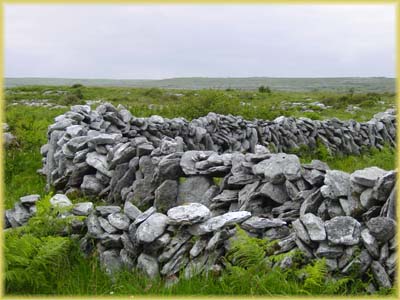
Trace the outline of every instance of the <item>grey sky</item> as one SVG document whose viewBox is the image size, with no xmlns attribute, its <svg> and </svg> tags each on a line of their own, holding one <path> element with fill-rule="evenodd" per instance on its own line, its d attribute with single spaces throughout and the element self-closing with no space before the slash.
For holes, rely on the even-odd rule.
<svg viewBox="0 0 400 300">
<path fill-rule="evenodd" d="M 191 76 L 234 77 L 266 76 L 279 77 L 395 76 L 395 5 L 191 5 L 134 5 L 5 5 L 5 77 L 57 77 L 80 78 L 124 78 L 129 79 L 183 77 Z"/>
</svg>

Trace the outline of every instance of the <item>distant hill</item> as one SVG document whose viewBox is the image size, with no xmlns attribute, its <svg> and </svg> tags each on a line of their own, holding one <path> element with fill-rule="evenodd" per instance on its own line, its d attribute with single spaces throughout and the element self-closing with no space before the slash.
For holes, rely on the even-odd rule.
<svg viewBox="0 0 400 300">
<path fill-rule="evenodd" d="M 272 90 L 291 91 L 297 91 L 301 92 L 308 91 L 322 91 L 347 92 L 350 88 L 354 88 L 355 92 L 395 92 L 395 79 L 383 77 L 352 77 L 330 78 L 283 78 L 261 77 L 234 78 L 186 77 L 188 78 L 174 78 L 157 80 L 113 79 L 81 79 L 59 78 L 5 78 L 5 88 L 32 85 L 42 85 L 57 86 L 70 85 L 78 83 L 88 86 L 141 87 L 146 88 L 154 87 L 172 89 L 225 89 L 229 88 L 236 89 L 257 89 L 260 85 L 269 86 Z"/>
</svg>

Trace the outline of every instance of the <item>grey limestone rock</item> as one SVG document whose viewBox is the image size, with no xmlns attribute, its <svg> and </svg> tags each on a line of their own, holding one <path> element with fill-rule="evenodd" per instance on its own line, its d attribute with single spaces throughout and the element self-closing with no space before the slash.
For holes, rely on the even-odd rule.
<svg viewBox="0 0 400 300">
<path fill-rule="evenodd" d="M 395 234 L 396 228 L 396 222 L 392 219 L 384 217 L 374 217 L 376 218 L 371 218 L 366 224 L 370 232 L 378 241 L 383 243 L 390 240 Z"/>
<path fill-rule="evenodd" d="M 210 210 L 205 206 L 199 203 L 189 203 L 184 205 L 174 207 L 168 210 L 167 214 L 170 220 L 170 224 L 180 224 L 189 225 L 205 221 L 211 216 Z"/>
<path fill-rule="evenodd" d="M 72 206 L 72 202 L 70 201 L 66 195 L 62 194 L 56 194 L 50 199 L 50 203 L 53 207 L 57 207 L 61 208 L 65 207 Z"/>
<path fill-rule="evenodd" d="M 151 256 L 144 253 L 141 253 L 138 258 L 137 263 L 137 268 L 145 273 L 148 277 L 153 278 L 155 278 L 159 276 L 159 266 L 158 262 L 156 258 Z"/>
<path fill-rule="evenodd" d="M 139 225 L 136 232 L 136 237 L 139 243 L 150 243 L 163 234 L 167 225 L 169 219 L 166 215 L 159 213 L 154 213 L 147 218 L 144 222 Z"/>
<path fill-rule="evenodd" d="M 76 215 L 82 216 L 86 216 L 90 214 L 93 211 L 94 207 L 93 203 L 91 202 L 82 202 L 74 205 L 72 209 L 72 213 Z"/>
<path fill-rule="evenodd" d="M 231 225 L 242 222 L 251 217 L 251 213 L 247 211 L 241 211 L 237 212 L 229 212 L 222 215 L 213 217 L 202 223 L 193 225 L 188 228 L 189 232 L 193 235 L 203 235 L 207 233 L 214 232 L 226 226 Z"/>
<path fill-rule="evenodd" d="M 130 223 L 130 221 L 128 217 L 124 214 L 117 212 L 115 213 L 109 214 L 107 218 L 110 224 L 116 228 L 120 230 L 128 230 Z"/>
<path fill-rule="evenodd" d="M 373 187 L 380 177 L 386 175 L 387 171 L 384 170 L 377 167 L 370 167 L 362 170 L 358 170 L 351 174 L 351 181 L 352 181 L 358 184 L 368 187 Z"/>
<path fill-rule="evenodd" d="M 349 216 L 339 216 L 325 222 L 325 226 L 327 234 L 328 239 L 332 244 L 339 245 L 337 244 L 344 245 L 357 245 L 360 239 L 361 230 L 361 226 L 359 222 L 355 219 Z"/>
</svg>

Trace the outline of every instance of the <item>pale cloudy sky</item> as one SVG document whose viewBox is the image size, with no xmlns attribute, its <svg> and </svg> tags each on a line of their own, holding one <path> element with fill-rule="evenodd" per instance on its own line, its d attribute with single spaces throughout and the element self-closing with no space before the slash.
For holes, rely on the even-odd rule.
<svg viewBox="0 0 400 300">
<path fill-rule="evenodd" d="M 191 5 L 7 5 L 5 7 L 5 77 L 119 78 L 134 79 L 198 76 L 219 77 L 245 77 L 256 76 L 289 77 L 395 76 L 395 5 Z"/>
</svg>

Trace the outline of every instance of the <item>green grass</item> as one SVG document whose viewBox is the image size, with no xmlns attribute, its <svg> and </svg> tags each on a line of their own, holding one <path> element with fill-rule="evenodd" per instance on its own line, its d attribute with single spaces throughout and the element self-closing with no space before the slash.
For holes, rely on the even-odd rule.
<svg viewBox="0 0 400 300">
<path fill-rule="evenodd" d="M 7 87 L 34 85 L 51 85 L 55 86 L 68 85 L 70 86 L 79 83 L 89 86 L 128 87 L 135 87 L 150 88 L 154 87 L 172 89 L 236 89 L 255 90 L 262 86 L 268 86 L 274 90 L 287 91 L 299 91 L 303 92 L 318 91 L 346 92 L 353 88 L 355 92 L 395 92 L 395 78 L 371 77 L 362 78 L 358 77 L 326 78 L 279 78 L 263 77 L 229 78 L 189 77 L 187 78 L 173 78 L 158 80 L 136 80 L 88 79 L 45 78 L 6 78 L 5 83 Z"/>
<path fill-rule="evenodd" d="M 177 283 L 167 288 L 165 280 L 158 278 L 151 280 L 136 271 L 123 270 L 114 275 L 114 281 L 103 272 L 95 255 L 85 258 L 81 255 L 77 241 L 57 236 L 55 231 L 51 233 L 44 228 L 54 226 L 54 219 L 49 219 L 47 215 L 53 215 L 48 204 L 43 204 L 34 222 L 31 220 L 25 228 L 20 228 L 5 232 L 5 285 L 7 295 L 37 294 L 48 295 L 236 295 L 353 295 L 365 293 L 365 287 L 372 278 L 369 274 L 363 275 L 367 281 L 355 279 L 354 274 L 336 279 L 329 276 L 323 259 L 309 261 L 298 251 L 277 255 L 273 254 L 276 243 L 250 237 L 238 227 L 236 238 L 231 240 L 231 249 L 223 259 L 226 269 L 219 277 L 210 273 L 197 275 L 187 280 L 181 275 Z M 290 268 L 284 269 L 272 265 L 288 256 L 292 257 L 293 263 Z M 380 294 L 394 294 L 395 290 L 379 290 Z M 49 195 L 44 202 L 48 203 Z M 59 221 L 66 225 L 66 221 Z"/>
<path fill-rule="evenodd" d="M 53 123 L 56 116 L 68 110 L 68 106 L 63 109 L 54 109 L 9 104 L 29 100 L 42 101 L 47 98 L 50 103 L 66 105 L 65 101 L 73 100 L 69 105 L 83 103 L 87 100 L 97 100 L 108 101 L 116 105 L 123 104 L 136 116 L 145 117 L 155 114 L 170 118 L 177 117 L 183 117 L 191 119 L 203 116 L 212 111 L 223 114 L 240 115 L 249 120 L 256 118 L 261 119 L 271 120 L 281 115 L 299 117 L 310 117 L 316 119 L 322 119 L 336 117 L 345 120 L 351 118 L 360 121 L 367 121 L 376 113 L 394 105 L 394 95 L 386 93 L 378 94 L 373 93 L 365 94 L 341 94 L 330 92 L 279 92 L 273 90 L 271 94 L 255 91 L 231 90 L 167 90 L 155 88 L 150 89 L 122 87 L 101 87 L 41 86 L 26 86 L 6 89 L 6 122 L 10 125 L 11 131 L 17 138 L 20 145 L 6 151 L 5 158 L 5 205 L 8 209 L 22 196 L 33 193 L 44 194 L 45 178 L 37 174 L 36 170 L 42 167 L 39 149 L 46 141 L 47 127 Z M 394 168 L 395 152 L 386 146 L 383 151 L 373 150 L 365 150 L 361 156 L 331 157 L 309 150 L 302 154 L 302 162 L 317 158 L 325 161 L 334 169 L 338 169 L 350 172 L 354 170 L 374 165 L 388 170 Z M 291 106 L 292 102 L 300 102 L 309 106 L 315 100 L 332 106 L 332 108 L 323 110 L 314 106 L 314 112 L 303 112 L 300 108 Z M 354 114 L 345 111 L 348 104 L 358 105 L 361 109 Z M 69 95 L 79 95 L 82 99 L 78 97 L 70 97 L 66 100 L 65 95 L 54 94 L 57 91 L 64 91 Z M 47 91 L 53 91 L 53 95 L 43 94 Z"/>
<path fill-rule="evenodd" d="M 114 282 L 101 270 L 96 255 L 87 258 L 81 257 L 77 241 L 62 238 L 55 240 L 67 220 L 60 223 L 55 217 L 48 204 L 49 195 L 45 192 L 45 178 L 35 172 L 42 166 L 39 150 L 46 141 L 47 127 L 53 123 L 55 117 L 69 109 L 52 109 L 19 105 L 7 105 L 5 117 L 12 133 L 16 135 L 19 145 L 7 150 L 5 154 L 5 207 L 10 208 L 21 196 L 37 193 L 45 197 L 38 205 L 38 213 L 26 227 L 6 232 L 6 250 L 5 254 L 7 294 L 106 295 L 228 295 L 291 295 L 342 294 L 350 295 L 362 293 L 365 284 L 349 278 L 338 283 L 326 277 L 323 261 L 307 262 L 305 266 L 284 271 L 274 268 L 260 258 L 267 255 L 270 262 L 280 260 L 283 256 L 273 256 L 268 250 L 271 244 L 242 236 L 242 242 L 226 258 L 226 271 L 219 277 L 211 276 L 196 276 L 188 280 L 182 279 L 170 288 L 166 288 L 163 280 L 159 279 L 152 281 L 136 272 L 121 271 Z M 6 97 L 8 104 L 24 100 L 47 99 L 52 103 L 66 105 L 82 103 L 87 99 L 108 101 L 116 105 L 122 103 L 137 116 L 148 116 L 156 114 L 171 118 L 181 116 L 190 119 L 205 115 L 210 111 L 225 114 L 241 115 L 247 119 L 273 119 L 280 115 L 321 119 L 333 117 L 363 121 L 369 120 L 373 114 L 394 105 L 394 96 L 390 94 L 372 94 L 346 95 L 329 92 L 280 92 L 272 90 L 272 94 L 238 90 L 201 90 L 197 91 L 129 88 L 36 86 L 8 89 Z M 331 168 L 349 172 L 375 165 L 387 170 L 395 169 L 395 150 L 386 145 L 382 150 L 367 149 L 359 156 L 330 156 L 324 147 L 319 146 L 316 150 L 302 149 L 296 153 L 301 156 L 302 162 L 308 162 L 312 159 L 320 159 L 327 162 Z M 324 110 L 314 107 L 314 113 L 304 112 L 290 105 L 293 101 L 309 104 L 315 100 L 334 107 Z M 45 90 L 61 90 L 83 97 L 63 97 L 59 95 L 42 95 Z M 348 104 L 356 104 L 362 109 L 354 114 L 345 111 Z M 55 241 L 62 244 L 64 248 L 48 247 Z M 51 253 L 46 253 L 44 246 L 56 250 Z M 308 276 L 298 276 L 301 271 Z M 382 290 L 382 294 L 394 292 Z M 300 263 L 302 258 L 296 256 Z M 31 248 L 25 249 L 29 243 Z"/>
<path fill-rule="evenodd" d="M 357 170 L 363 169 L 370 166 L 376 166 L 388 171 L 396 168 L 396 150 L 388 145 L 384 145 L 382 149 L 380 150 L 376 148 L 362 149 L 361 154 L 359 155 L 342 155 L 344 154 L 331 155 L 322 143 L 319 142 L 316 149 L 310 149 L 304 146 L 297 150 L 291 151 L 299 156 L 302 163 L 309 163 L 315 158 L 327 163 L 332 170 L 339 170 L 351 173 Z"/>
</svg>

